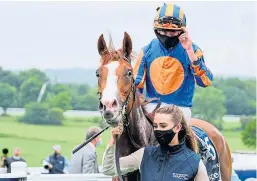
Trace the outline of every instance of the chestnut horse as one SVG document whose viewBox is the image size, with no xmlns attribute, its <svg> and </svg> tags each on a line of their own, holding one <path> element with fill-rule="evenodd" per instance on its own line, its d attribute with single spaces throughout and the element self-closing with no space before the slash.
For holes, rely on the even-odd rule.
<svg viewBox="0 0 257 181">
<path fill-rule="evenodd" d="M 98 40 L 98 51 L 101 57 L 100 66 L 96 72 L 98 79 L 99 109 L 103 117 L 109 125 L 114 126 L 121 123 L 123 124 L 124 130 L 119 139 L 118 145 L 117 145 L 120 150 L 120 156 L 125 156 L 130 154 L 142 147 L 145 147 L 149 145 L 156 145 L 157 143 L 153 134 L 153 128 L 150 122 L 145 115 L 140 101 L 140 97 L 136 90 L 134 83 L 133 68 L 131 64 L 132 56 L 132 41 L 129 35 L 125 31 L 124 35 L 123 44 L 121 49 L 115 50 L 111 43 L 108 48 L 102 34 Z M 219 130 L 209 123 L 198 119 L 192 119 L 192 125 L 200 128 L 206 132 L 214 145 L 218 155 L 220 172 L 222 181 L 231 181 L 232 163 L 230 150 L 226 141 Z M 139 180 L 139 171 L 137 171 L 122 177 L 125 179 L 129 181 L 134 181 Z"/>
</svg>

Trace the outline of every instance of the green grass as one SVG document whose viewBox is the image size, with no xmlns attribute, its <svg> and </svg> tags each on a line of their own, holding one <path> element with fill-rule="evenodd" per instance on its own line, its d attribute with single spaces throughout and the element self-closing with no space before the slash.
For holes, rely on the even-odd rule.
<svg viewBox="0 0 257 181">
<path fill-rule="evenodd" d="M 81 143 L 85 140 L 86 130 L 89 126 L 98 126 L 98 123 L 86 122 L 80 122 L 73 120 L 65 120 L 63 126 L 49 126 L 31 125 L 19 123 L 15 117 L 0 117 L 0 149 L 7 147 L 11 151 L 16 147 L 20 147 L 22 150 L 22 155 L 26 160 L 30 166 L 40 166 L 42 160 L 47 156 L 52 153 L 52 146 L 55 144 L 60 144 L 62 147 L 62 152 L 69 160 L 70 158 L 72 149 L 77 145 Z M 106 131 L 102 136 L 102 140 L 103 144 L 97 148 L 98 156 L 98 162 L 101 163 L 102 154 L 104 151 L 109 138 L 110 138 L 110 132 Z"/>
<path fill-rule="evenodd" d="M 49 126 L 31 125 L 19 123 L 17 117 L 0 117 L 0 149 L 7 147 L 11 151 L 16 147 L 20 147 L 22 150 L 22 156 L 27 160 L 29 167 L 41 166 L 41 163 L 44 158 L 52 153 L 52 146 L 55 144 L 60 144 L 62 147 L 62 154 L 70 159 L 72 149 L 77 145 L 83 142 L 85 138 L 86 130 L 89 126 L 98 126 L 97 122 L 89 121 L 85 118 L 76 118 L 65 120 L 63 126 Z M 229 144 L 232 151 L 241 150 L 253 150 L 246 147 L 241 140 L 240 123 L 236 123 L 224 123 L 224 129 L 223 133 Z M 108 141 L 110 137 L 110 131 L 108 130 L 102 134 L 102 145 L 99 147 L 97 147 L 98 158 L 98 162 L 101 163 L 102 156 L 105 149 Z"/>
<path fill-rule="evenodd" d="M 243 142 L 241 138 L 241 131 L 242 133 L 241 127 L 241 123 L 239 122 L 224 122 L 223 125 L 223 130 L 222 132 L 228 143 L 232 151 L 243 150 L 255 151 L 255 149 L 253 148 L 249 148 L 243 144 Z"/>
</svg>

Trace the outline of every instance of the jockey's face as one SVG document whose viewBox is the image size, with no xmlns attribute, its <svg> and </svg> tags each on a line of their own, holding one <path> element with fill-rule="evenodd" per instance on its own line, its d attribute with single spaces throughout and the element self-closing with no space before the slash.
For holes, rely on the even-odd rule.
<svg viewBox="0 0 257 181">
<path fill-rule="evenodd" d="M 157 30 L 157 32 L 161 35 L 162 35 L 170 37 L 175 37 L 180 35 L 181 31 L 180 30 L 176 31 L 170 30 Z"/>
</svg>

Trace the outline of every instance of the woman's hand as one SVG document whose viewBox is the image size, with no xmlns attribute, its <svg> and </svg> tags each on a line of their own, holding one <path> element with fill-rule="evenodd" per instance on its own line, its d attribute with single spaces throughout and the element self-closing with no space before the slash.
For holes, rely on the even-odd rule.
<svg viewBox="0 0 257 181">
<path fill-rule="evenodd" d="M 120 124 L 114 128 L 111 128 L 111 131 L 112 137 L 110 142 L 109 145 L 113 145 L 116 144 L 116 136 L 118 136 L 118 137 L 122 134 L 123 130 L 123 126 L 124 125 Z"/>
</svg>

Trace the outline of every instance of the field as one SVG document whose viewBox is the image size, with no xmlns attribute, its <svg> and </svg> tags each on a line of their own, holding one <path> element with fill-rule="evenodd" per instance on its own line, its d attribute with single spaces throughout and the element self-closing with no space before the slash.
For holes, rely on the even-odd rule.
<svg viewBox="0 0 257 181">
<path fill-rule="evenodd" d="M 11 152 L 14 147 L 20 147 L 22 150 L 22 155 L 25 159 L 30 167 L 41 166 L 42 160 L 53 152 L 52 147 L 55 144 L 60 144 L 62 147 L 62 154 L 70 159 L 72 149 L 77 145 L 81 143 L 85 140 L 86 128 L 90 126 L 98 126 L 98 123 L 89 122 L 85 121 L 87 118 L 78 118 L 66 119 L 63 126 L 42 126 L 22 124 L 17 121 L 18 117 L 0 117 L 0 149 L 7 147 Z M 240 126 L 240 122 L 236 122 L 228 123 L 227 122 L 223 124 L 224 129 L 223 133 L 227 140 L 229 144 L 232 151 L 241 150 L 252 150 L 243 145 L 243 143 L 241 140 L 241 131 L 239 131 Z M 105 149 L 107 143 L 110 137 L 110 131 L 105 131 L 102 136 L 102 145 L 99 147 L 97 147 L 98 159 L 99 164 L 101 163 L 102 155 Z"/>
</svg>

